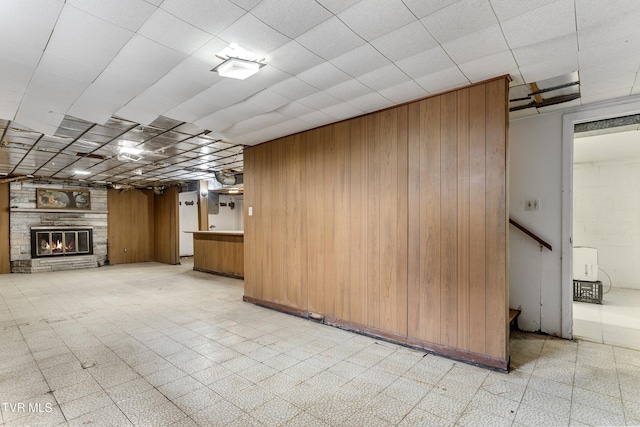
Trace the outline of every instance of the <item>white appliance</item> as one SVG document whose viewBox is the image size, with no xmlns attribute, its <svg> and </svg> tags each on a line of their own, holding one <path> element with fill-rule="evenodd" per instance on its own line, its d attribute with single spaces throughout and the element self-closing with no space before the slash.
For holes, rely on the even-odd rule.
<svg viewBox="0 0 640 427">
<path fill-rule="evenodd" d="M 573 258 L 572 262 L 573 266 L 573 280 L 587 281 L 594 282 L 598 280 L 598 270 L 597 249 L 590 247 L 573 247 Z"/>
</svg>

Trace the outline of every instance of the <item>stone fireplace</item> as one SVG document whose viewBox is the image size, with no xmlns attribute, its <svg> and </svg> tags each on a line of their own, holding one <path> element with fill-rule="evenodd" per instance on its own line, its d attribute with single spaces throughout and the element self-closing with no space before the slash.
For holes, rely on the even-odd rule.
<svg viewBox="0 0 640 427">
<path fill-rule="evenodd" d="M 92 235 L 92 228 L 60 227 L 53 228 L 47 227 L 31 227 L 31 256 L 34 258 L 68 256 L 89 255 L 93 254 Z"/>
<path fill-rule="evenodd" d="M 90 209 L 85 210 L 73 209 L 39 209 L 36 204 L 36 190 L 49 188 L 73 191 L 80 188 L 69 184 L 34 182 L 11 182 L 10 189 L 10 255 L 12 273 L 30 273 L 98 267 L 106 263 L 107 253 L 107 189 L 98 187 L 82 187 L 90 192 L 91 202 Z"/>
</svg>

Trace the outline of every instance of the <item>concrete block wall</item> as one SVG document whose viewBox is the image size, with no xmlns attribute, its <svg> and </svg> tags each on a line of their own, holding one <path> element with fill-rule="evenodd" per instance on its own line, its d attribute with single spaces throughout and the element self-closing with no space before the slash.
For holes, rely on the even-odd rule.
<svg viewBox="0 0 640 427">
<path fill-rule="evenodd" d="M 61 183 L 55 184 L 47 184 L 28 182 L 13 182 L 10 186 L 10 246 L 11 272 L 16 273 L 26 273 L 95 267 L 103 265 L 107 258 L 107 188 L 90 187 L 91 210 L 66 211 L 42 210 L 36 209 L 36 188 L 43 188 L 73 190 L 80 187 Z M 52 258 L 31 259 L 31 238 L 30 229 L 34 226 L 66 226 L 93 227 L 93 255 Z"/>
<path fill-rule="evenodd" d="M 598 249 L 598 266 L 608 273 L 611 278 L 614 287 L 640 289 L 640 159 L 615 162 L 599 162 L 575 165 L 573 186 L 574 206 L 573 238 L 574 246 L 588 246 Z M 600 270 L 598 278 L 608 287 L 608 278 Z"/>
</svg>

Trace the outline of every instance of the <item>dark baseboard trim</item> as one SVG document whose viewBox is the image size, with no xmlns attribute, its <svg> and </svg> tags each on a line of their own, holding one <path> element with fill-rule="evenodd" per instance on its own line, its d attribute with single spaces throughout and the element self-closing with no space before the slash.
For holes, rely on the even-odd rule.
<svg viewBox="0 0 640 427">
<path fill-rule="evenodd" d="M 193 270 L 201 272 L 209 273 L 227 277 L 239 279 L 244 279 L 244 276 L 242 275 L 232 273 L 215 271 L 216 270 L 211 270 L 200 268 L 198 268 L 194 267 Z"/>
<path fill-rule="evenodd" d="M 490 369 L 501 372 L 508 372 L 509 368 L 509 360 L 504 360 L 490 356 L 475 353 L 414 338 L 383 330 L 336 318 L 332 316 L 324 316 L 322 323 L 331 326 L 355 332 L 364 335 L 409 347 L 477 366 Z M 247 296 L 243 296 L 243 300 L 257 305 L 316 321 L 316 320 L 309 318 L 310 311 L 296 308 L 281 304 L 263 300 Z"/>
</svg>

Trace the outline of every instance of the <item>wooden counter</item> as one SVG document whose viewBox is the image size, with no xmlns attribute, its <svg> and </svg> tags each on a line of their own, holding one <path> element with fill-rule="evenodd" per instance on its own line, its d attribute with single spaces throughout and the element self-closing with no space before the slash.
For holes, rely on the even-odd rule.
<svg viewBox="0 0 640 427">
<path fill-rule="evenodd" d="M 244 235 L 243 231 L 189 231 L 194 236 L 194 270 L 212 273 L 237 278 L 244 278 L 244 252 L 243 245 Z"/>
</svg>

